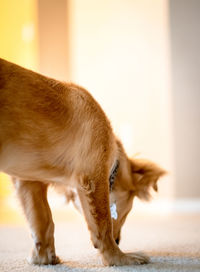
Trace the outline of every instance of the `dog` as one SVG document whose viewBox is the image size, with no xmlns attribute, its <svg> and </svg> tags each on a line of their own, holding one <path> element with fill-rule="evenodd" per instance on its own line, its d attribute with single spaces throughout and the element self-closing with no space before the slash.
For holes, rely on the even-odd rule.
<svg viewBox="0 0 200 272">
<path fill-rule="evenodd" d="M 145 264 L 149 262 L 149 257 L 138 253 L 127 254 L 122 252 L 118 246 L 120 239 L 120 232 L 128 214 L 131 210 L 134 197 L 149 200 L 151 187 L 157 192 L 157 180 L 164 175 L 165 171 L 152 162 L 128 157 L 121 143 L 113 133 L 110 123 L 101 107 L 85 89 L 72 83 L 64 83 L 39 74 L 4 60 L 0 58 L 0 171 L 4 172 L 11 176 L 30 228 L 34 245 L 29 261 L 32 264 L 56 264 L 60 261 L 55 252 L 54 239 L 54 225 L 49 205 L 47 199 L 47 190 L 49 185 L 59 186 L 64 194 L 70 199 L 75 200 L 75 194 L 70 188 L 76 189 L 88 227 L 94 247 L 98 249 L 105 265 L 120 265 Z"/>
</svg>

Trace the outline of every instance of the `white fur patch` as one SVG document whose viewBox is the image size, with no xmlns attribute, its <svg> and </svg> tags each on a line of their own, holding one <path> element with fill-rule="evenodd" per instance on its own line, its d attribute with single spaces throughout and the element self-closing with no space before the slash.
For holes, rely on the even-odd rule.
<svg viewBox="0 0 200 272">
<path fill-rule="evenodd" d="M 116 220 L 117 220 L 118 216 L 117 212 L 117 208 L 115 203 L 114 203 L 110 205 L 111 218 L 112 218 Z"/>
</svg>

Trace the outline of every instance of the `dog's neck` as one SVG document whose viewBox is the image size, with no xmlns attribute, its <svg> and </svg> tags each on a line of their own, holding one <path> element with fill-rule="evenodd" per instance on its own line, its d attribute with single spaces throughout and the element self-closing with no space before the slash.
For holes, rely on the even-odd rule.
<svg viewBox="0 0 200 272">
<path fill-rule="evenodd" d="M 110 194 L 112 191 L 115 180 L 118 170 L 119 166 L 119 160 L 116 160 L 111 170 L 110 176 L 109 178 L 109 182 Z M 114 218 L 112 219 L 117 220 L 118 216 L 117 210 L 116 201 L 112 202 L 110 202 L 110 206 L 111 218 Z"/>
<path fill-rule="evenodd" d="M 109 185 L 110 191 L 111 193 L 115 180 L 118 170 L 119 166 L 119 160 L 116 160 L 115 163 L 112 168 L 111 171 L 109 179 Z"/>
</svg>

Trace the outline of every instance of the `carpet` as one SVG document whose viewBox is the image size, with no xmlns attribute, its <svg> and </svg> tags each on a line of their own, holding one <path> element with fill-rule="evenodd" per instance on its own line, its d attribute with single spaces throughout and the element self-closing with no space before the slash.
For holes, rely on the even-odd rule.
<svg viewBox="0 0 200 272">
<path fill-rule="evenodd" d="M 27 272 L 39 272 L 52 271 L 59 272 L 63 271 L 78 272 L 84 271 L 95 272 L 114 272 L 121 271 L 125 272 L 132 271 L 139 272 L 168 271 L 200 271 L 200 215 L 176 215 L 178 214 L 161 216 L 152 215 L 134 216 L 134 212 L 132 212 L 125 225 L 122 232 L 122 239 L 119 247 L 126 252 L 142 251 L 148 254 L 151 258 L 151 263 L 146 265 L 137 266 L 109 267 L 104 267 L 98 254 L 97 250 L 94 249 L 90 241 L 89 234 L 84 220 L 81 216 L 77 215 L 70 219 L 68 224 L 64 219 L 65 215 L 61 215 L 62 220 L 58 220 L 55 215 L 55 242 L 57 255 L 61 258 L 62 263 L 55 266 L 37 266 L 28 264 L 26 258 L 31 249 L 32 243 L 28 228 L 25 224 L 9 225 L 4 224 L 0 225 L 0 272 L 12 271 Z"/>
</svg>

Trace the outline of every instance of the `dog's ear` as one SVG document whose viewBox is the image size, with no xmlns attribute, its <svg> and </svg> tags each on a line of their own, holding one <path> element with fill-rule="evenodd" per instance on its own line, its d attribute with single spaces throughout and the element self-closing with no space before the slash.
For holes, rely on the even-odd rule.
<svg viewBox="0 0 200 272">
<path fill-rule="evenodd" d="M 152 187 L 156 192 L 158 190 L 157 183 L 158 179 L 162 176 L 166 174 L 166 171 L 165 171 L 158 166 L 152 162 L 145 160 L 135 159 L 131 159 L 130 162 L 131 162 L 132 186 L 135 195 L 139 198 L 144 200 L 148 200 L 152 197 L 151 196 L 150 192 Z"/>
</svg>

